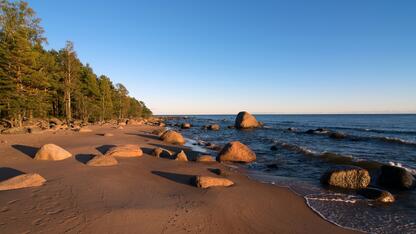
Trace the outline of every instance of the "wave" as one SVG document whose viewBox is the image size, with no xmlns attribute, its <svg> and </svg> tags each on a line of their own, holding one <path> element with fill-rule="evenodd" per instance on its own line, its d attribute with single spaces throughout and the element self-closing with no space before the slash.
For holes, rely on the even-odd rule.
<svg viewBox="0 0 416 234">
<path fill-rule="evenodd" d="M 298 130 L 297 133 L 303 133 L 313 135 L 325 135 L 331 138 L 336 140 L 340 140 L 345 139 L 353 141 L 371 141 L 375 140 L 384 142 L 389 143 L 400 144 L 407 145 L 416 146 L 416 142 L 415 141 L 407 140 L 395 137 L 383 136 L 359 136 L 355 135 L 347 134 L 343 132 L 333 131 L 326 129 L 319 128 L 317 129 L 312 129 L 308 130 L 305 132 L 299 132 Z"/>
<path fill-rule="evenodd" d="M 309 149 L 305 147 L 287 143 L 278 141 L 275 141 L 275 146 L 297 153 L 302 154 L 306 156 L 311 156 L 314 158 L 319 159 L 332 164 L 341 165 L 348 165 L 361 167 L 369 170 L 376 169 L 380 168 L 383 164 L 383 163 L 375 161 L 365 160 L 353 157 L 352 155 L 344 155 L 332 152 L 319 152 Z"/>
<path fill-rule="evenodd" d="M 392 134 L 403 134 L 416 135 L 416 131 L 408 130 L 401 130 L 383 129 L 377 129 L 363 128 L 345 127 L 329 127 L 332 129 L 336 129 L 349 130 L 366 132 L 381 133 L 381 134 L 385 133 Z"/>
<path fill-rule="evenodd" d="M 414 175 L 416 175 L 416 169 L 411 168 L 403 165 L 401 163 L 395 162 L 390 161 L 389 164 L 389 165 L 402 168 L 409 172 L 410 173 Z"/>
</svg>

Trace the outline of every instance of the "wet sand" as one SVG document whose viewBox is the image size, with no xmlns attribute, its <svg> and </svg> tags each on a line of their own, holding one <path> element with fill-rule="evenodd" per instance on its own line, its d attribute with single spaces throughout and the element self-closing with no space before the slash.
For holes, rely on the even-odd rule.
<svg viewBox="0 0 416 234">
<path fill-rule="evenodd" d="M 0 180 L 22 173 L 36 172 L 48 180 L 43 186 L 9 191 L 0 191 L 0 233 L 190 233 L 351 233 L 352 231 L 338 227 L 324 220 L 306 206 L 304 199 L 296 195 L 287 189 L 250 180 L 243 174 L 219 163 L 180 162 L 151 156 L 151 150 L 157 146 L 162 146 L 176 151 L 183 148 L 165 144 L 149 133 L 157 127 L 146 126 L 127 126 L 122 130 L 109 127 L 94 126 L 91 133 L 80 133 L 67 130 L 37 134 L 11 135 L 0 135 L 0 142 L 5 139 L 8 143 L 0 143 Z M 90 167 L 85 164 L 93 155 L 102 154 L 110 147 L 118 144 L 139 144 L 145 154 L 139 158 L 117 158 L 120 164 L 110 167 Z M 190 178 L 195 175 L 204 175 L 215 176 L 208 168 L 219 168 L 226 172 L 226 177 L 234 181 L 235 185 L 228 188 L 212 188 L 204 190 L 190 185 Z M 61 161 L 37 161 L 33 159 L 37 149 L 47 143 L 54 143 L 71 152 L 74 157 Z M 114 137 L 103 137 L 103 133 L 113 133 Z"/>
</svg>

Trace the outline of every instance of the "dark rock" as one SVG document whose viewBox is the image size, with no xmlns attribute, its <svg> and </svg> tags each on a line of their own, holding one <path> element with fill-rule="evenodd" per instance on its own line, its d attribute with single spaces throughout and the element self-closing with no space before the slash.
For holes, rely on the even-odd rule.
<svg viewBox="0 0 416 234">
<path fill-rule="evenodd" d="M 209 171 L 217 175 L 223 175 L 223 173 L 221 169 L 217 168 L 208 168 Z"/>
<path fill-rule="evenodd" d="M 279 148 L 275 145 L 271 146 L 270 150 L 275 151 L 279 150 L 277 149 Z"/>
<path fill-rule="evenodd" d="M 329 135 L 330 138 L 337 139 L 342 139 L 346 138 L 346 135 L 342 133 L 338 132 L 331 132 Z"/>
<path fill-rule="evenodd" d="M 369 199 L 375 200 L 379 202 L 387 203 L 391 203 L 395 201 L 395 198 L 390 192 L 383 190 L 375 188 L 364 188 L 366 189 L 361 189 L 357 191 L 358 193 L 359 194 Z"/>
<path fill-rule="evenodd" d="M 278 164 L 276 163 L 272 163 L 270 164 L 266 164 L 266 167 L 269 169 L 274 169 L 274 170 L 278 169 Z"/>
<path fill-rule="evenodd" d="M 315 132 L 315 130 L 311 129 L 308 130 L 304 133 L 309 134 L 314 134 Z"/>
<path fill-rule="evenodd" d="M 378 182 L 381 186 L 389 188 L 404 189 L 410 189 L 414 187 L 415 185 L 415 179 L 413 175 L 409 172 L 403 168 L 394 166 L 387 165 L 383 165 L 381 168 L 381 172 L 378 178 Z"/>
</svg>

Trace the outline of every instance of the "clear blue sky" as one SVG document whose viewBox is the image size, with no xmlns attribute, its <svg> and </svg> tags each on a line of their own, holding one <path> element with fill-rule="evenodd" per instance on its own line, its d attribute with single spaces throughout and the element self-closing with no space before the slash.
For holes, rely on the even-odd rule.
<svg viewBox="0 0 416 234">
<path fill-rule="evenodd" d="M 131 95 L 141 99 L 157 114 L 224 113 L 236 113 L 242 109 L 255 113 L 345 113 L 416 112 L 416 1 L 351 0 L 337 1 L 304 0 L 270 1 L 193 0 L 137 1 L 74 0 L 68 1 L 44 0 L 28 1 L 42 20 L 49 43 L 48 48 L 62 49 L 66 40 L 72 40 L 82 62 L 91 64 L 97 74 L 107 74 L 113 81 L 125 84 Z"/>
</svg>

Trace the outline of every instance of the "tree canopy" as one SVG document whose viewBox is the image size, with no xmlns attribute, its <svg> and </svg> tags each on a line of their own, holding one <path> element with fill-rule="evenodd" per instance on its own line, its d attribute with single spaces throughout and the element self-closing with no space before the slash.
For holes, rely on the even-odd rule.
<svg viewBox="0 0 416 234">
<path fill-rule="evenodd" d="M 76 119 L 93 122 L 117 118 L 123 118 L 146 117 L 152 114 L 143 102 L 129 96 L 127 88 L 121 84 L 113 84 L 110 78 L 104 75 L 97 76 L 88 64 L 83 64 L 78 58 L 72 42 L 68 41 L 65 47 L 59 50 L 45 50 L 43 45 L 46 41 L 43 29 L 40 24 L 40 20 L 25 1 L 16 1 L 0 0 L 0 118 L 9 120 L 15 125 L 21 125 L 23 119 L 37 117 L 41 118 L 52 117 L 60 117 L 65 118 L 69 121 Z"/>
</svg>

